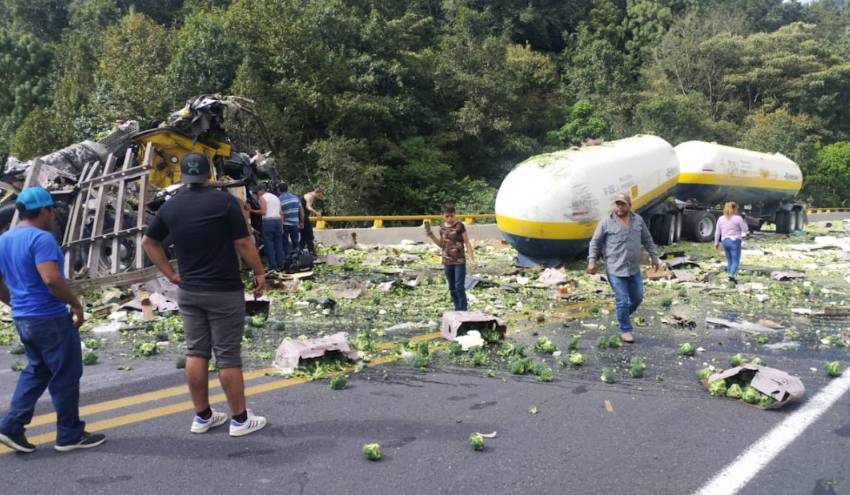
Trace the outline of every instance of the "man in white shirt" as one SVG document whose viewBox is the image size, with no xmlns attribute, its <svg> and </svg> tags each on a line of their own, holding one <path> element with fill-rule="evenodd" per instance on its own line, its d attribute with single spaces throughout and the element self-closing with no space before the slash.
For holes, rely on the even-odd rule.
<svg viewBox="0 0 850 495">
<path fill-rule="evenodd" d="M 277 196 L 269 192 L 264 184 L 261 184 L 256 187 L 256 193 L 259 198 L 260 206 L 258 210 L 252 210 L 252 213 L 262 214 L 262 225 L 263 249 L 267 259 L 269 270 L 275 270 L 282 271 L 285 259 L 283 240 L 283 227 L 280 201 Z"/>
</svg>

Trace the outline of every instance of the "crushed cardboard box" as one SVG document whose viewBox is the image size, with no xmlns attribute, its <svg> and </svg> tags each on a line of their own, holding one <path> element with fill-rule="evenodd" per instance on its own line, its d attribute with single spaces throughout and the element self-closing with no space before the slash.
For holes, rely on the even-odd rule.
<svg viewBox="0 0 850 495">
<path fill-rule="evenodd" d="M 458 335 L 462 335 L 471 330 L 493 329 L 497 331 L 504 337 L 506 330 L 506 326 L 503 321 L 496 317 L 484 313 L 480 311 L 448 311 L 443 313 L 441 325 L 441 335 L 448 340 L 454 340 Z"/>
<path fill-rule="evenodd" d="M 285 374 L 290 374 L 297 368 L 301 360 L 319 357 L 323 356 L 326 352 L 339 351 L 348 358 L 354 360 L 358 360 L 358 352 L 350 346 L 347 338 L 348 334 L 344 332 L 339 332 L 333 335 L 301 341 L 287 338 L 282 341 L 276 352 L 276 356 L 273 366 Z"/>
<path fill-rule="evenodd" d="M 745 371 L 756 371 L 749 385 L 762 393 L 773 398 L 776 402 L 765 408 L 774 409 L 782 407 L 790 402 L 801 400 L 805 394 L 805 388 L 800 379 L 791 375 L 784 371 L 769 367 L 750 364 L 745 364 L 709 376 L 705 382 L 705 386 L 717 380 L 731 378 Z"/>
</svg>

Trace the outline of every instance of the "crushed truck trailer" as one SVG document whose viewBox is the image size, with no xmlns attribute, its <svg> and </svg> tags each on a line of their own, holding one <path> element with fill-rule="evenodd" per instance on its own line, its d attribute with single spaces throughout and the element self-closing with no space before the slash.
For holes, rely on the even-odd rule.
<svg viewBox="0 0 850 495">
<path fill-rule="evenodd" d="M 699 242 L 711 242 L 721 205 L 727 201 L 736 201 L 750 226 L 757 230 L 765 223 L 774 223 L 779 233 L 788 233 L 802 227 L 804 220 L 804 207 L 793 199 L 802 185 L 802 175 L 796 163 L 781 155 L 761 153 L 710 143 L 691 141 L 675 147 L 657 136 L 640 135 L 630 138 L 534 156 L 517 165 L 505 178 L 498 192 L 495 206 L 497 223 L 503 235 L 521 254 L 545 263 L 577 257 L 585 251 L 599 219 L 608 213 L 614 194 L 625 192 L 631 195 L 634 209 L 644 217 L 657 244 L 669 245 L 683 238 Z"/>
<path fill-rule="evenodd" d="M 161 122 L 155 122 L 143 130 L 135 120 L 116 122 L 111 133 L 99 141 L 85 141 L 26 162 L 10 157 L 0 178 L 0 233 L 13 226 L 16 220 L 14 199 L 23 188 L 32 185 L 41 185 L 50 191 L 56 202 L 54 234 L 65 252 L 67 275 L 78 287 L 140 281 L 154 273 L 143 254 L 139 243 L 144 229 L 159 207 L 181 188 L 180 161 L 186 153 L 200 153 L 208 157 L 213 165 L 210 180 L 215 185 L 258 208 L 250 188 L 260 180 L 278 181 L 271 152 L 251 155 L 238 151 L 224 127 L 225 119 L 247 114 L 253 121 L 256 133 L 271 149 L 271 142 L 261 120 L 245 99 L 233 96 L 203 95 L 189 100 L 185 106 Z"/>
</svg>

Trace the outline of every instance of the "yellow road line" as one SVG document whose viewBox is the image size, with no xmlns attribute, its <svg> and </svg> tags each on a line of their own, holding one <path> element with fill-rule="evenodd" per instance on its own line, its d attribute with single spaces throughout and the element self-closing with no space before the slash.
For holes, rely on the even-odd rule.
<svg viewBox="0 0 850 495">
<path fill-rule="evenodd" d="M 194 409 L 191 400 L 157 407 L 93 422 L 87 423 L 87 430 L 93 432 L 105 430 Z M 160 390 L 82 407 L 79 414 L 93 414 L 158 400 L 186 393 L 185 384 Z M 278 380 L 274 380 L 245 388 L 246 397 L 313 381 L 310 377 L 297 377 Z M 29 441 L 36 445 L 43 445 L 55 442 L 56 432 L 48 432 L 31 437 Z M 366 366 L 373 367 L 396 361 L 401 357 L 393 354 L 372 359 Z M 56 414 L 52 413 L 39 416 L 33 419 L 29 427 L 54 422 Z M 244 374 L 246 381 L 264 376 L 269 372 L 273 372 L 275 368 L 266 368 Z M 435 340 L 441 336 L 441 332 L 433 332 L 412 337 L 410 341 L 424 341 Z M 223 392 L 210 396 L 210 404 L 216 404 L 227 401 Z M 548 321 L 560 321 L 576 317 L 584 317 L 590 313 L 578 312 L 563 318 L 555 318 Z M 560 307 L 560 309 L 569 309 L 587 305 L 586 303 L 576 303 Z M 378 346 L 379 350 L 388 350 L 395 346 L 395 343 L 385 343 Z M 0 445 L 0 454 L 12 452 L 9 448 Z M 210 380 L 210 389 L 217 388 L 221 385 L 216 385 L 217 380 Z M 529 327 L 512 329 L 510 333 L 517 333 Z M 353 365 L 342 372 L 354 370 Z"/>
</svg>

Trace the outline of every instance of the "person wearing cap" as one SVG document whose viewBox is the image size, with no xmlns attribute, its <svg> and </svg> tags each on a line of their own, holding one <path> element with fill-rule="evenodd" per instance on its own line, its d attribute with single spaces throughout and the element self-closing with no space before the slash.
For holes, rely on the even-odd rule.
<svg viewBox="0 0 850 495">
<path fill-rule="evenodd" d="M 154 265 L 173 283 L 178 284 L 178 303 L 183 322 L 187 348 L 186 375 L 189 390 L 196 413 L 190 428 L 191 433 L 204 433 L 227 422 L 227 414 L 211 409 L 208 394 L 208 363 L 214 353 L 219 372 L 219 378 L 231 411 L 229 432 L 231 436 L 243 436 L 263 428 L 267 422 L 265 417 L 255 415 L 246 408 L 242 370 L 241 345 L 245 322 L 245 295 L 239 267 L 240 256 L 254 272 L 254 297 L 262 294 L 266 280 L 263 267 L 237 201 L 232 195 L 207 186 L 210 170 L 209 160 L 203 155 L 193 153 L 185 155 L 181 163 L 181 181 L 189 186 L 162 205 L 143 237 L 143 248 Z M 170 235 L 173 240 L 179 273 L 170 263 L 161 243 Z"/>
<path fill-rule="evenodd" d="M 652 266 L 657 269 L 660 265 L 656 247 L 646 224 L 639 215 L 631 211 L 631 199 L 628 194 L 620 193 L 614 196 L 613 210 L 610 214 L 600 220 L 597 225 L 589 246 L 587 273 L 592 274 L 597 273 L 597 266 L 600 256 L 605 260 L 608 281 L 615 295 L 615 305 L 621 340 L 628 343 L 634 343 L 630 316 L 639 306 L 643 298 L 643 284 L 640 271 L 640 251 L 642 245 L 650 254 Z"/>
<path fill-rule="evenodd" d="M 251 212 L 257 214 L 262 215 L 262 233 L 264 252 L 266 256 L 270 270 L 275 270 L 282 271 L 285 258 L 284 250 L 282 213 L 280 201 L 277 196 L 268 191 L 264 184 L 258 184 L 255 189 L 260 203 L 259 209 L 256 210 L 252 209 Z"/>
<path fill-rule="evenodd" d="M 80 378 L 83 372 L 80 335 L 78 329 L 84 321 L 84 310 L 76 295 L 69 287 L 61 268 L 65 257 L 51 232 L 54 222 L 53 201 L 48 191 L 40 187 L 29 187 L 17 196 L 16 205 L 20 221 L 18 225 L 0 237 L 0 300 L 11 307 L 13 320 L 27 357 L 28 364 L 22 371 L 12 397 L 10 409 L 0 423 L 0 443 L 20 452 L 32 452 L 36 447 L 26 439 L 25 427 L 32 419 L 36 402 L 45 390 L 49 390 L 56 414 L 57 428 L 55 449 L 62 452 L 95 447 L 106 441 L 104 434 L 91 434 L 85 431 L 85 424 L 79 417 Z"/>
</svg>

